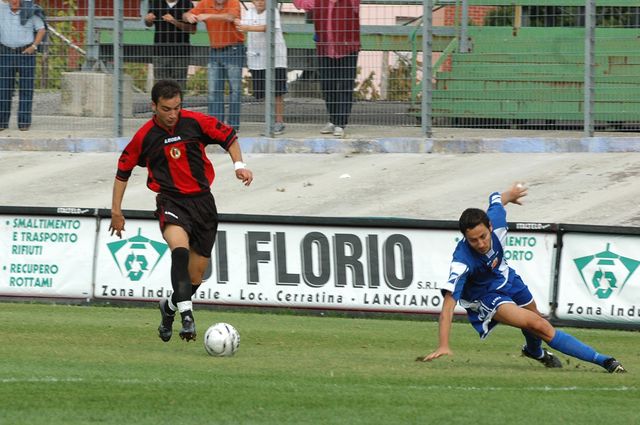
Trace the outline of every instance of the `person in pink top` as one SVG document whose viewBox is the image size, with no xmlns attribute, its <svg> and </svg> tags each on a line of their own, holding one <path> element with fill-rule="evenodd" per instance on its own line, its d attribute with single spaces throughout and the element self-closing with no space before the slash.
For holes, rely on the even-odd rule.
<svg viewBox="0 0 640 425">
<path fill-rule="evenodd" d="M 337 137 L 343 137 L 351 113 L 358 56 L 361 47 L 360 40 L 359 0 L 293 0 L 294 6 L 309 13 L 314 23 L 320 82 L 329 118 L 329 122 L 322 128 L 321 133 L 326 134 L 332 134 Z"/>
</svg>

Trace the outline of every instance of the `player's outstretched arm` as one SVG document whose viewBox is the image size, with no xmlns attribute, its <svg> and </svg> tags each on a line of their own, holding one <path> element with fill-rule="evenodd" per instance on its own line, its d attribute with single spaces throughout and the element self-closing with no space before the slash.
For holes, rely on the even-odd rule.
<svg viewBox="0 0 640 425">
<path fill-rule="evenodd" d="M 439 346 L 435 351 L 427 355 L 419 357 L 415 360 L 420 361 L 428 362 L 446 355 L 453 355 L 453 353 L 449 347 L 449 338 L 452 320 L 456 302 L 451 292 L 446 292 L 444 298 L 443 306 L 439 318 Z"/>
<path fill-rule="evenodd" d="M 253 174 L 251 170 L 246 167 L 242 160 L 242 154 L 238 140 L 237 140 L 231 144 L 228 149 L 228 152 L 234 164 L 235 172 L 238 179 L 242 181 L 245 186 L 249 186 L 253 180 Z"/>
<path fill-rule="evenodd" d="M 521 199 L 527 195 L 528 188 L 521 182 L 516 182 L 512 184 L 513 185 L 501 194 L 502 202 L 503 205 L 507 205 L 508 203 L 512 203 L 522 205 Z"/>
<path fill-rule="evenodd" d="M 112 201 L 110 231 L 112 237 L 114 233 L 120 238 L 122 237 L 122 233 L 125 229 L 125 219 L 121 207 L 125 191 L 127 186 L 127 182 L 115 179 L 113 188 Z"/>
</svg>

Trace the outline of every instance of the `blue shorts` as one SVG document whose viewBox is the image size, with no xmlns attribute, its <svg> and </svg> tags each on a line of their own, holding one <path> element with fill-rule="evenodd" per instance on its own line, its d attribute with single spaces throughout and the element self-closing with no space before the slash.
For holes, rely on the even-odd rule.
<svg viewBox="0 0 640 425">
<path fill-rule="evenodd" d="M 505 303 L 513 303 L 521 307 L 528 305 L 533 301 L 533 297 L 531 293 L 520 277 L 516 275 L 512 283 L 496 291 L 486 293 L 479 299 L 472 302 L 461 300 L 461 305 L 466 309 L 469 321 L 479 334 L 481 339 L 486 338 L 491 331 L 499 322 L 492 320 L 499 306 Z"/>
</svg>

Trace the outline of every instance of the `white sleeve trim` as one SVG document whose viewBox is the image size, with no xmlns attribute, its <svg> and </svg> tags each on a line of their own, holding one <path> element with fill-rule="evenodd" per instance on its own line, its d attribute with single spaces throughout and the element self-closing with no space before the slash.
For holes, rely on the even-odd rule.
<svg viewBox="0 0 640 425">
<path fill-rule="evenodd" d="M 503 248 L 504 251 L 506 243 L 506 238 L 508 231 L 507 227 L 500 227 L 502 228 L 493 229 L 494 234 L 497 236 Z"/>
<path fill-rule="evenodd" d="M 501 194 L 499 192 L 495 192 L 490 195 L 490 204 L 499 203 L 501 204 L 502 202 Z"/>
<path fill-rule="evenodd" d="M 468 266 L 462 262 L 453 261 L 450 267 L 450 271 L 448 279 L 441 289 L 443 289 L 453 293 L 455 290 L 456 285 L 462 275 L 468 271 Z"/>
</svg>

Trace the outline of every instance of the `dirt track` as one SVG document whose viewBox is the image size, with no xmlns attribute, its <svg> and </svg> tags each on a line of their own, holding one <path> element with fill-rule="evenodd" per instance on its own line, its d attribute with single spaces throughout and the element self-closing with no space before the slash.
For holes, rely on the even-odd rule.
<svg viewBox="0 0 640 425">
<path fill-rule="evenodd" d="M 217 174 L 213 189 L 221 213 L 355 217 L 401 217 L 446 220 L 456 220 L 463 209 L 470 206 L 485 207 L 488 193 L 502 190 L 515 180 L 524 180 L 531 189 L 523 207 L 509 206 L 509 219 L 519 221 L 640 226 L 640 153 L 490 154 L 248 154 L 244 158 L 256 175 L 254 184 L 246 189 L 236 180 L 227 154 L 211 154 Z M 0 177 L 3 182 L 0 194 L 0 205 L 110 208 L 112 185 L 118 153 L 0 152 Z M 146 172 L 138 167 L 129 184 L 123 205 L 125 209 L 153 210 L 155 197 L 145 186 Z"/>
</svg>

